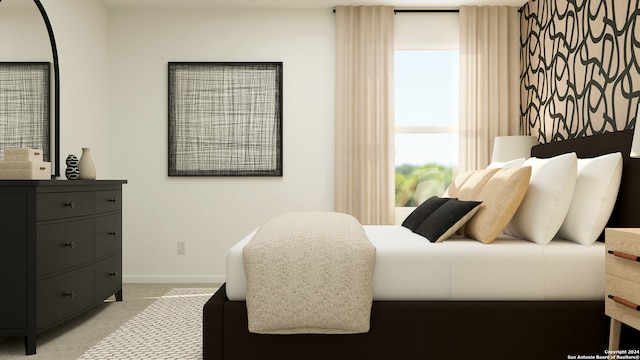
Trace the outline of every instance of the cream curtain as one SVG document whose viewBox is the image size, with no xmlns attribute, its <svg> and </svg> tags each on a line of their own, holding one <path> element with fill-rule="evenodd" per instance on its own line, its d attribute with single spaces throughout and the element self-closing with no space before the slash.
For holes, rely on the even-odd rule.
<svg viewBox="0 0 640 360">
<path fill-rule="evenodd" d="M 460 120 L 459 124 L 460 148 L 459 172 L 486 167 L 490 163 L 493 140 L 496 136 L 523 135 L 525 130 L 521 128 L 519 101 L 520 103 L 519 86 L 520 69 L 519 56 L 519 16 L 517 7 L 501 6 L 462 6 L 460 10 L 460 42 L 459 46 L 460 62 Z"/>
<path fill-rule="evenodd" d="M 335 210 L 353 215 L 363 224 L 393 224 L 395 203 L 394 196 L 394 111 L 393 107 L 394 93 L 393 68 L 394 60 L 394 14 L 392 6 L 337 6 L 336 12 L 336 80 Z"/>
</svg>

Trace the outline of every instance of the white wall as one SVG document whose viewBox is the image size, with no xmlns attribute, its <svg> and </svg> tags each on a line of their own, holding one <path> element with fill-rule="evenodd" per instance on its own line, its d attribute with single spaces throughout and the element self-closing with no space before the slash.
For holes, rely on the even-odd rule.
<svg viewBox="0 0 640 360">
<path fill-rule="evenodd" d="M 100 145 L 95 151 L 109 151 L 108 177 L 129 180 L 124 187 L 124 280 L 131 282 L 224 282 L 226 250 L 269 218 L 281 212 L 301 210 L 333 210 L 334 98 L 334 16 L 330 9 L 152 9 L 116 8 L 109 10 L 108 71 L 108 126 L 109 143 Z M 168 137 L 167 63 L 171 61 L 282 61 L 284 72 L 283 98 L 284 102 L 283 177 L 167 177 Z M 177 241 L 186 241 L 186 255 L 177 255 Z"/>
<path fill-rule="evenodd" d="M 24 5 L 24 0 L 3 0 L 0 6 L 0 61 L 13 61 L 38 62 L 43 61 L 48 62 L 52 62 L 52 55 L 49 39 L 45 25 L 36 5 L 31 2 Z"/>
<path fill-rule="evenodd" d="M 334 86 L 334 16 L 330 9 L 173 9 L 107 8 L 98 0 L 42 0 L 53 25 L 58 47 L 61 76 L 61 162 L 70 153 L 81 154 L 81 147 L 91 147 L 99 179 L 126 179 L 130 182 L 124 186 L 124 281 L 156 281 L 167 282 L 224 281 L 226 250 L 269 218 L 281 212 L 301 210 L 333 210 Z M 167 65 L 168 61 L 282 61 L 284 68 L 284 139 L 284 177 L 167 177 Z M 35 6 L 7 6 L 11 0 L 4 0 L 0 13 L 0 61 L 52 61 L 46 30 Z M 177 241 L 186 241 L 186 255 L 177 255 Z"/>
<path fill-rule="evenodd" d="M 107 15 L 106 8 L 101 2 L 94 0 L 41 0 L 49 16 L 56 39 L 60 69 L 60 155 L 62 180 L 64 179 L 65 159 L 68 154 L 82 155 L 82 147 L 92 147 L 92 156 L 96 164 L 98 178 L 108 176 L 109 151 L 108 146 L 108 70 Z"/>
</svg>

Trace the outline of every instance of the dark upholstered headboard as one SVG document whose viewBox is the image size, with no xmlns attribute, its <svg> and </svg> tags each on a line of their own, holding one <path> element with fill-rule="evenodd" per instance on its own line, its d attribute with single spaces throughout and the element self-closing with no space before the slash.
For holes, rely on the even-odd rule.
<svg viewBox="0 0 640 360">
<path fill-rule="evenodd" d="M 607 227 L 640 227 L 640 159 L 630 159 L 630 152 L 633 134 L 633 130 L 625 130 L 623 131 L 613 132 L 538 145 L 532 147 L 531 155 L 540 158 L 546 158 L 569 152 L 576 152 L 578 158 L 588 158 L 615 152 L 621 152 L 624 160 L 622 178 L 617 201 Z"/>
</svg>

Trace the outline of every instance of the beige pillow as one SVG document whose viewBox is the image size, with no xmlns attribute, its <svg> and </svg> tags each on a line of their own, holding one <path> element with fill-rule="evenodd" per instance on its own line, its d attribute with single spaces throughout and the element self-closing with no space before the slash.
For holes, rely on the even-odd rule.
<svg viewBox="0 0 640 360">
<path fill-rule="evenodd" d="M 501 169 L 492 176 L 480 192 L 476 201 L 483 201 L 477 212 L 465 225 L 465 235 L 487 244 L 492 242 L 505 228 L 518 209 L 526 194 L 531 176 L 531 166 L 525 167 Z"/>
<path fill-rule="evenodd" d="M 463 201 L 477 201 L 480 192 L 485 185 L 489 180 L 499 169 L 483 169 L 479 170 L 474 170 L 463 174 L 463 175 L 468 173 L 464 182 L 457 190 L 455 197 Z M 459 235 L 464 235 L 466 225 L 463 226 L 455 232 Z"/>
<path fill-rule="evenodd" d="M 456 196 L 459 200 L 468 201 L 478 201 L 478 197 L 482 189 L 492 177 L 492 176 L 501 169 L 483 169 L 479 170 L 472 171 L 462 185 L 458 190 Z"/>
<path fill-rule="evenodd" d="M 457 195 L 459 190 L 465 182 L 474 171 L 472 170 L 457 175 L 449 186 L 444 193 L 442 197 L 451 198 L 455 198 Z"/>
</svg>

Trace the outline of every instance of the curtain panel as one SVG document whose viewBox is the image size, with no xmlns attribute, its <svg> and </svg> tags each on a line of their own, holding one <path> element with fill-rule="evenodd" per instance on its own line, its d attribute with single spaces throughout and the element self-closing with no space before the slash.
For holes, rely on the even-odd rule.
<svg viewBox="0 0 640 360">
<path fill-rule="evenodd" d="M 363 224 L 393 224 L 395 204 L 394 149 L 394 82 L 393 77 L 394 55 L 394 12 L 391 6 L 336 6 L 336 107 L 335 128 L 336 134 L 335 157 L 335 210 L 353 215 Z"/>
<path fill-rule="evenodd" d="M 519 50 L 520 30 L 518 8 L 507 6 L 462 6 L 460 10 L 460 37 L 459 48 L 460 70 L 460 84 L 459 141 L 460 147 L 459 172 L 483 168 L 489 164 L 495 136 L 527 135 L 521 125 L 519 104 L 520 98 L 519 78 L 520 74 Z"/>
</svg>

